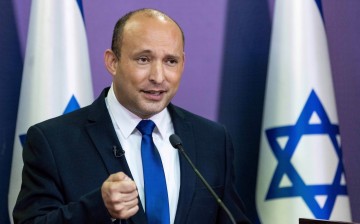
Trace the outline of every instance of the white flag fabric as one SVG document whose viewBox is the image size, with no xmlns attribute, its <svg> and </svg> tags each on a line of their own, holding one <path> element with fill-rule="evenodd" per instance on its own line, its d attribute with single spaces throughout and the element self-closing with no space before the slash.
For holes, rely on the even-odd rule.
<svg viewBox="0 0 360 224">
<path fill-rule="evenodd" d="M 261 139 L 256 195 L 256 202 L 257 210 L 261 223 L 278 224 L 297 224 L 300 218 L 351 221 L 351 215 L 343 165 L 339 127 L 334 94 L 326 34 L 320 8 L 321 4 L 313 0 L 276 0 L 275 7 L 268 72 Z"/>
<path fill-rule="evenodd" d="M 21 173 L 23 165 L 22 158 L 22 145 L 26 137 L 27 129 L 34 124 L 56 116 L 58 116 L 89 104 L 93 101 L 93 94 L 87 41 L 85 27 L 81 9 L 81 1 L 71 0 L 34 0 L 32 1 L 25 57 L 16 128 L 10 181 L 9 198 L 9 211 L 10 217 L 20 189 L 21 183 Z"/>
</svg>

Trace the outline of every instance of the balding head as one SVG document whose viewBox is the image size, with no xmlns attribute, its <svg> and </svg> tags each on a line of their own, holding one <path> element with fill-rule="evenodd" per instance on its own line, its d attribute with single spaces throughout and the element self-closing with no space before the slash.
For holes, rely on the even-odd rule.
<svg viewBox="0 0 360 224">
<path fill-rule="evenodd" d="M 170 22 L 176 24 L 176 25 L 179 29 L 181 33 L 183 43 L 183 47 L 184 49 L 185 39 L 183 31 L 176 21 L 175 21 L 163 12 L 154 9 L 144 8 L 146 9 L 141 9 L 129 12 L 118 20 L 114 28 L 112 40 L 111 50 L 113 51 L 118 58 L 120 58 L 121 54 L 122 41 L 123 39 L 125 26 L 133 19 L 137 17 L 146 17 L 154 19 L 158 19 L 159 21 Z"/>
</svg>

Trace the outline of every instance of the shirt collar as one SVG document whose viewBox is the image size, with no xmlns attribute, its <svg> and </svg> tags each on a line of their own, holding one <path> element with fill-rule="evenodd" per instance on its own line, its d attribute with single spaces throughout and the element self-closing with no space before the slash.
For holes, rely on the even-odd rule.
<svg viewBox="0 0 360 224">
<path fill-rule="evenodd" d="M 120 131 L 124 138 L 128 138 L 132 134 L 137 131 L 136 127 L 142 119 L 127 109 L 121 104 L 118 101 L 115 95 L 113 88 L 113 83 L 110 89 L 107 94 L 106 101 L 109 112 L 111 116 L 114 121 L 113 122 Z M 159 137 L 165 140 L 166 134 L 170 131 L 172 127 L 172 123 L 170 115 L 167 108 L 151 117 L 149 119 L 153 121 L 156 125 L 154 132 L 155 134 L 159 134 Z"/>
</svg>

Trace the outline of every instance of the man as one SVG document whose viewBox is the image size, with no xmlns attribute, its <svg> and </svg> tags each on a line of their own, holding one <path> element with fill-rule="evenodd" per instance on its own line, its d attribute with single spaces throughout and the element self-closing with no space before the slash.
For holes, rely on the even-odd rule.
<svg viewBox="0 0 360 224">
<path fill-rule="evenodd" d="M 171 134 L 175 133 L 181 137 L 188 154 L 199 170 L 228 207 L 238 223 L 249 223 L 243 213 L 243 206 L 234 188 L 233 169 L 233 149 L 228 134 L 222 126 L 193 114 L 175 106 L 170 103 L 179 86 L 185 63 L 183 32 L 176 22 L 161 12 L 151 9 L 142 9 L 127 14 L 118 21 L 113 32 L 112 49 L 105 52 L 105 66 L 113 78 L 112 86 L 104 90 L 99 98 L 91 105 L 69 114 L 34 125 L 29 129 L 23 155 L 24 163 L 22 187 L 13 214 L 16 223 L 110 223 L 118 219 L 122 223 L 230 223 L 229 218 L 195 174 L 188 164 L 171 145 L 168 139 Z M 161 171 L 152 172 L 142 148 L 151 147 L 155 157 L 159 158 Z M 153 124 L 153 131 L 147 145 L 146 134 L 141 129 L 144 122 Z M 151 189 L 160 195 L 155 197 L 148 189 L 153 183 L 158 184 Z M 160 178 L 150 183 L 152 178 Z M 164 214 L 160 219 L 158 213 Z M 159 203 L 160 198 L 166 199 Z"/>
</svg>

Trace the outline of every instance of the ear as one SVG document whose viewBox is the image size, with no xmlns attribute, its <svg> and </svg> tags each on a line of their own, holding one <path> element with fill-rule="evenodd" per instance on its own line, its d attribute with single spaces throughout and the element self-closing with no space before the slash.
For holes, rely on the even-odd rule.
<svg viewBox="0 0 360 224">
<path fill-rule="evenodd" d="M 185 64 L 185 60 L 186 56 L 185 58 L 185 52 L 183 52 L 183 67 Z"/>
<path fill-rule="evenodd" d="M 185 52 L 183 52 L 182 59 L 183 59 L 182 68 L 182 73 L 184 71 L 185 65 Z"/>
<path fill-rule="evenodd" d="M 119 59 L 118 61 L 118 59 L 112 50 L 108 49 L 107 49 L 104 54 L 104 60 L 105 66 L 108 72 L 113 76 L 117 75 L 116 74 L 116 71 Z"/>
</svg>

